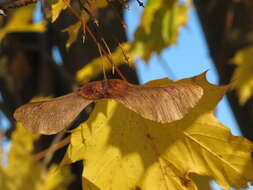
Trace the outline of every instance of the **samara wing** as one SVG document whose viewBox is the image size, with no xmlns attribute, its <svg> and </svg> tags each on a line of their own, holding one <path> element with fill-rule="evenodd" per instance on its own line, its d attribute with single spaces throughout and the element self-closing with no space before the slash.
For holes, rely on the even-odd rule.
<svg viewBox="0 0 253 190">
<path fill-rule="evenodd" d="M 88 105 L 94 101 L 88 100 L 83 98 L 74 92 L 54 99 L 26 104 L 20 107 L 15 111 L 14 116 L 16 120 L 22 123 L 24 127 L 25 127 L 30 131 L 34 133 L 47 134 L 54 134 L 60 131 L 69 126 L 82 110 Z"/>
<path fill-rule="evenodd" d="M 196 85 L 188 84 L 170 84 L 162 86 L 144 86 L 128 84 L 128 87 L 124 95 L 113 99 L 118 101 L 130 109 L 136 112 L 145 118 L 162 123 L 169 123 L 183 118 L 189 111 L 189 109 L 194 107 L 198 103 L 201 98 L 203 94 L 203 90 L 200 86 Z"/>
</svg>

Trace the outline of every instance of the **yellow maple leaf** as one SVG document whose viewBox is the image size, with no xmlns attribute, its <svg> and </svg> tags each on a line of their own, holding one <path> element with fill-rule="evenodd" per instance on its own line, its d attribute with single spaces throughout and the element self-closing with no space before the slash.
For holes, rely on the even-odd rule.
<svg viewBox="0 0 253 190">
<path fill-rule="evenodd" d="M 66 2 L 66 3 L 63 0 L 58 0 L 56 3 L 52 4 L 51 13 L 52 16 L 51 19 L 52 22 L 55 22 L 61 13 L 61 12 L 67 8 L 67 6 L 66 4 L 67 2 L 69 5 L 70 1 L 71 0 L 66 0 Z M 88 2 L 84 1 L 83 7 L 84 6 L 91 11 L 93 11 L 98 8 L 102 8 L 106 7 L 108 3 L 107 2 L 106 0 L 88 0 Z"/>
<path fill-rule="evenodd" d="M 199 190 L 212 190 L 210 183 L 211 179 L 210 177 L 206 176 L 201 176 L 194 173 L 192 173 L 191 172 L 190 177 L 194 182 L 197 186 Z"/>
<path fill-rule="evenodd" d="M 183 4 L 176 0 L 168 0 L 170 1 L 159 0 L 155 1 L 149 0 L 146 6 L 142 15 L 141 22 L 135 33 L 135 38 L 133 44 L 132 51 L 146 61 L 148 61 L 153 52 L 159 54 L 163 49 L 171 45 L 176 43 L 177 38 L 180 28 L 185 25 L 188 18 L 187 16 L 187 12 L 190 6 L 187 4 L 183 5 Z"/>
<path fill-rule="evenodd" d="M 8 177 L 5 173 L 4 169 L 0 166 L 0 187 L 3 189 L 8 190 L 8 185 L 7 180 L 8 182 Z"/>
<path fill-rule="evenodd" d="M 11 15 L 11 17 L 7 24 L 0 30 L 0 41 L 2 40 L 7 33 L 14 32 L 44 32 L 46 29 L 46 22 L 36 23 L 37 24 L 32 23 L 32 20 L 35 9 L 35 6 L 33 5 L 29 5 L 15 10 Z"/>
<path fill-rule="evenodd" d="M 29 132 L 18 123 L 15 130 L 12 134 L 10 151 L 8 153 L 8 160 L 6 168 L 0 165 L 0 185 L 1 189 L 8 190 L 25 190 L 29 189 L 36 190 L 64 190 L 69 183 L 73 180 L 69 167 L 63 168 L 56 170 L 56 166 L 54 165 L 50 167 L 48 172 L 44 172 L 42 167 L 41 162 L 37 161 L 32 154 L 33 150 L 33 143 L 38 137 L 38 135 L 34 135 Z"/>
<path fill-rule="evenodd" d="M 54 22 L 55 22 L 63 10 L 65 10 L 67 7 L 66 3 L 62 0 L 58 0 L 56 3 L 52 4 L 51 9 L 51 21 Z M 71 0 L 66 0 L 67 3 L 71 2 L 69 1 Z"/>
<path fill-rule="evenodd" d="M 70 168 L 65 166 L 60 168 L 56 165 L 52 165 L 49 169 L 46 176 L 44 178 L 42 183 L 38 186 L 38 190 L 67 190 L 68 185 L 72 182 L 74 178 L 72 174 L 71 173 Z"/>
<path fill-rule="evenodd" d="M 77 39 L 79 31 L 82 25 L 81 21 L 77 21 L 76 23 L 69 26 L 65 29 L 64 28 L 63 32 L 68 32 L 69 37 L 67 42 L 66 43 L 65 47 L 68 49 Z M 88 19 L 89 21 L 89 16 L 86 12 L 82 12 L 82 14 L 83 24 L 87 23 Z M 83 30 L 85 30 L 84 27 Z"/>
<path fill-rule="evenodd" d="M 16 129 L 13 133 L 11 139 L 12 139 L 11 144 L 10 150 L 8 154 L 8 164 L 6 168 L 2 168 L 4 169 L 5 176 L 7 176 L 6 181 L 7 190 L 11 190 L 18 189 L 16 190 L 31 189 L 36 189 L 37 184 L 40 179 L 40 177 L 42 170 L 41 166 L 31 155 L 33 148 L 33 142 L 39 135 L 33 135 L 24 128 L 19 124 L 17 124 Z"/>
<path fill-rule="evenodd" d="M 252 96 L 253 92 L 253 46 L 250 46 L 238 52 L 233 59 L 233 63 L 237 65 L 237 67 L 233 75 L 232 79 L 233 81 L 239 97 L 239 101 L 242 105 L 243 104 Z"/>
<path fill-rule="evenodd" d="M 107 6 L 108 5 L 107 0 L 88 0 L 89 3 L 85 3 L 85 7 L 86 5 L 88 9 L 89 8 L 93 10 L 97 9 L 98 8 L 103 8 Z"/>
<path fill-rule="evenodd" d="M 67 42 L 66 43 L 66 48 L 69 48 L 72 44 L 75 40 L 76 41 L 80 27 L 81 27 L 81 22 L 79 21 L 74 24 L 69 26 L 65 29 L 64 28 L 64 32 L 68 32 L 69 37 Z"/>
<path fill-rule="evenodd" d="M 69 38 L 67 42 L 66 43 L 66 48 L 69 48 L 73 43 L 77 39 L 79 30 L 81 26 L 81 21 L 76 22 L 76 23 L 69 26 L 65 29 L 62 31 L 67 32 L 68 32 L 69 36 Z M 66 3 L 62 0 L 58 0 L 55 4 L 52 4 L 51 14 L 52 16 L 51 18 L 52 22 L 55 22 L 59 16 L 61 12 L 67 8 L 67 7 Z M 83 5 L 86 8 L 92 12 L 99 8 L 103 8 L 107 6 L 107 4 L 108 4 L 106 0 L 94 0 L 90 1 L 90 0 L 87 2 L 85 1 Z M 89 19 L 89 15 L 84 11 L 82 11 L 81 16 L 82 14 L 83 23 L 85 24 Z M 67 3 L 70 3 L 70 0 L 67 0 Z"/>
<path fill-rule="evenodd" d="M 99 74 L 102 73 L 103 69 L 104 68 L 106 72 L 107 71 L 111 69 L 112 69 L 112 65 L 105 56 L 97 58 L 94 59 L 77 72 L 76 77 L 77 81 L 81 83 L 84 83 L 90 80 Z M 126 64 L 127 62 L 126 58 L 128 59 L 128 63 L 133 64 L 134 55 L 129 52 L 130 48 L 130 44 L 128 43 L 125 43 L 121 44 L 121 47 L 119 47 L 110 55 L 109 55 L 113 61 L 113 62 L 115 65 Z M 125 58 L 124 54 L 125 52 L 126 56 Z"/>
<path fill-rule="evenodd" d="M 212 178 L 225 189 L 229 189 L 229 187 L 244 188 L 249 181 L 253 182 L 253 165 L 251 159 L 251 153 L 253 149 L 252 143 L 242 137 L 236 137 L 232 135 L 229 129 L 221 124 L 214 116 L 214 109 L 218 102 L 222 98 L 228 87 L 220 87 L 209 84 L 206 80 L 204 74 L 196 77 L 179 81 L 176 83 L 188 83 L 200 85 L 204 90 L 204 94 L 198 105 L 189 112 L 183 119 L 167 124 L 160 124 L 156 122 L 145 119 L 113 100 L 99 100 L 88 121 L 82 124 L 76 129 L 72 131 L 71 143 L 65 156 L 63 163 L 74 162 L 78 160 L 84 160 L 85 170 L 83 171 L 84 183 L 84 189 L 122 190 L 139 189 L 145 190 L 164 189 L 176 190 L 197 189 L 193 181 L 189 176 L 190 173 L 195 173 L 199 175 L 209 176 Z M 152 83 L 158 85 L 172 82 L 167 80 L 160 80 Z"/>
</svg>

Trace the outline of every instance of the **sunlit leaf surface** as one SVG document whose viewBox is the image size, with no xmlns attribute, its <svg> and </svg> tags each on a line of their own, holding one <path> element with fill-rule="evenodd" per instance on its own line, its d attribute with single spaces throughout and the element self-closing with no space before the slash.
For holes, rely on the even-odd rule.
<svg viewBox="0 0 253 190">
<path fill-rule="evenodd" d="M 226 190 L 233 186 L 237 188 L 245 188 L 248 181 L 253 182 L 253 167 L 251 157 L 252 145 L 249 141 L 242 137 L 236 137 L 232 135 L 229 129 L 221 124 L 213 115 L 215 107 L 226 91 L 228 86 L 221 87 L 212 85 L 207 82 L 204 75 L 203 75 L 177 82 L 180 83 L 199 84 L 204 90 L 204 94 L 198 105 L 192 110 L 182 119 L 169 124 L 161 124 L 145 119 L 113 100 L 99 100 L 88 121 L 82 124 L 76 129 L 72 133 L 71 143 L 65 156 L 63 163 L 74 162 L 78 160 L 84 160 L 85 170 L 83 171 L 84 183 L 84 189 L 122 190 L 135 189 L 150 190 L 157 189 L 161 190 L 166 189 L 174 190 L 183 189 L 197 189 L 196 185 L 189 177 L 189 173 L 194 173 L 211 177 Z M 159 80 L 152 83 L 157 84 L 172 83 L 167 80 Z"/>
<path fill-rule="evenodd" d="M 235 56 L 233 60 L 233 61 L 237 66 L 237 67 L 233 75 L 233 81 L 232 81 L 235 85 L 235 87 L 239 96 L 239 100 L 241 104 L 244 104 L 251 96 L 252 98 L 253 90 L 253 46 L 250 46 L 238 52 Z"/>
</svg>

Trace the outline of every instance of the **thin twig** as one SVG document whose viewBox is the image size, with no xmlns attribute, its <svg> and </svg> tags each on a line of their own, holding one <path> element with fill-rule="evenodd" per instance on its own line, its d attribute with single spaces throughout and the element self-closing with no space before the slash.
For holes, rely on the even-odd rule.
<svg viewBox="0 0 253 190">
<path fill-rule="evenodd" d="M 81 5 L 83 10 L 90 16 L 97 28 L 97 31 L 99 35 L 100 40 L 102 41 L 109 55 L 110 56 L 111 56 L 111 52 L 109 47 L 107 43 L 101 33 L 99 27 L 99 22 L 97 18 L 82 4 L 81 0 L 79 0 L 80 5 Z M 115 64 L 116 63 L 112 62 L 112 72 L 114 75 L 115 68 Z M 99 50 L 100 55 L 102 56 L 101 49 L 99 45 L 97 45 L 97 46 Z M 103 64 L 103 68 L 104 69 L 104 66 Z M 105 71 L 103 70 L 103 72 Z M 112 60 L 112 57 L 111 58 Z"/>
<path fill-rule="evenodd" d="M 55 151 L 54 150 L 53 152 L 51 147 L 53 147 L 58 144 L 65 134 L 64 130 L 63 132 L 61 132 L 56 135 L 51 143 L 51 144 L 47 152 L 46 153 L 44 158 L 42 162 L 44 166 L 47 166 L 51 160 Z"/>
<path fill-rule="evenodd" d="M 90 36 L 95 43 L 99 46 L 100 46 L 102 52 L 106 57 L 113 66 L 113 61 L 110 56 L 109 56 L 104 48 L 103 48 L 94 35 L 91 31 L 89 27 L 86 25 L 85 29 L 86 31 Z M 70 7 L 70 4 L 65 0 L 62 1 L 67 5 L 67 6 L 75 17 L 79 20 L 80 20 L 82 24 L 85 24 L 83 19 L 71 5 Z M 127 81 L 126 79 L 117 66 L 115 66 L 115 69 L 117 73 L 118 73 L 122 80 Z"/>
<path fill-rule="evenodd" d="M 67 137 L 61 141 L 52 146 L 51 146 L 48 148 L 36 154 L 35 155 L 35 159 L 38 160 L 39 160 L 45 157 L 48 153 L 48 152 L 52 152 L 52 153 L 61 148 L 65 146 L 70 143 L 70 136 Z"/>
<path fill-rule="evenodd" d="M 93 21 L 96 26 L 99 26 L 99 22 L 98 19 L 94 16 L 95 15 L 90 12 L 92 11 L 90 11 L 85 7 L 81 1 L 82 0 L 79 0 L 79 3 L 81 7 L 90 17 Z"/>
<path fill-rule="evenodd" d="M 117 8 L 115 7 L 112 1 L 113 0 L 106 0 L 108 4 L 112 7 L 112 9 L 116 15 L 121 24 L 124 29 L 127 29 L 128 25 L 127 27 L 127 24 L 124 23 L 119 13 L 118 12 Z"/>
<path fill-rule="evenodd" d="M 113 36 L 112 37 L 114 40 L 118 45 L 122 52 L 124 57 L 127 64 L 130 65 L 129 58 L 123 48 L 121 44 L 118 39 Z"/>
<path fill-rule="evenodd" d="M 104 62 L 102 62 L 102 67 L 104 79 L 105 80 L 107 81 L 107 78 L 104 65 Z M 102 58 L 103 56 L 103 54 L 101 50 L 100 46 L 98 46 L 99 53 Z"/>
</svg>

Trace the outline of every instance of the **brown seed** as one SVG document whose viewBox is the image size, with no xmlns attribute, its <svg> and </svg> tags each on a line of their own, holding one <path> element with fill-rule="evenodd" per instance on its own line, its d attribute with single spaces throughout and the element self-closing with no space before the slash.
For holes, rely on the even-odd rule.
<svg viewBox="0 0 253 190">
<path fill-rule="evenodd" d="M 105 98 L 113 99 L 121 103 L 129 109 L 137 113 L 147 119 L 162 123 L 169 123 L 183 118 L 189 111 L 189 109 L 194 107 L 202 97 L 203 93 L 203 89 L 197 85 L 187 84 L 170 84 L 162 86 L 152 86 L 134 85 L 118 79 L 100 81 L 92 82 L 86 84 L 75 92 L 71 93 L 67 95 L 50 100 L 26 104 L 17 109 L 14 114 L 15 119 L 23 124 L 27 128 L 34 133 L 49 134 L 53 134 L 58 132 L 69 126 L 82 110 L 93 101 Z"/>
</svg>

